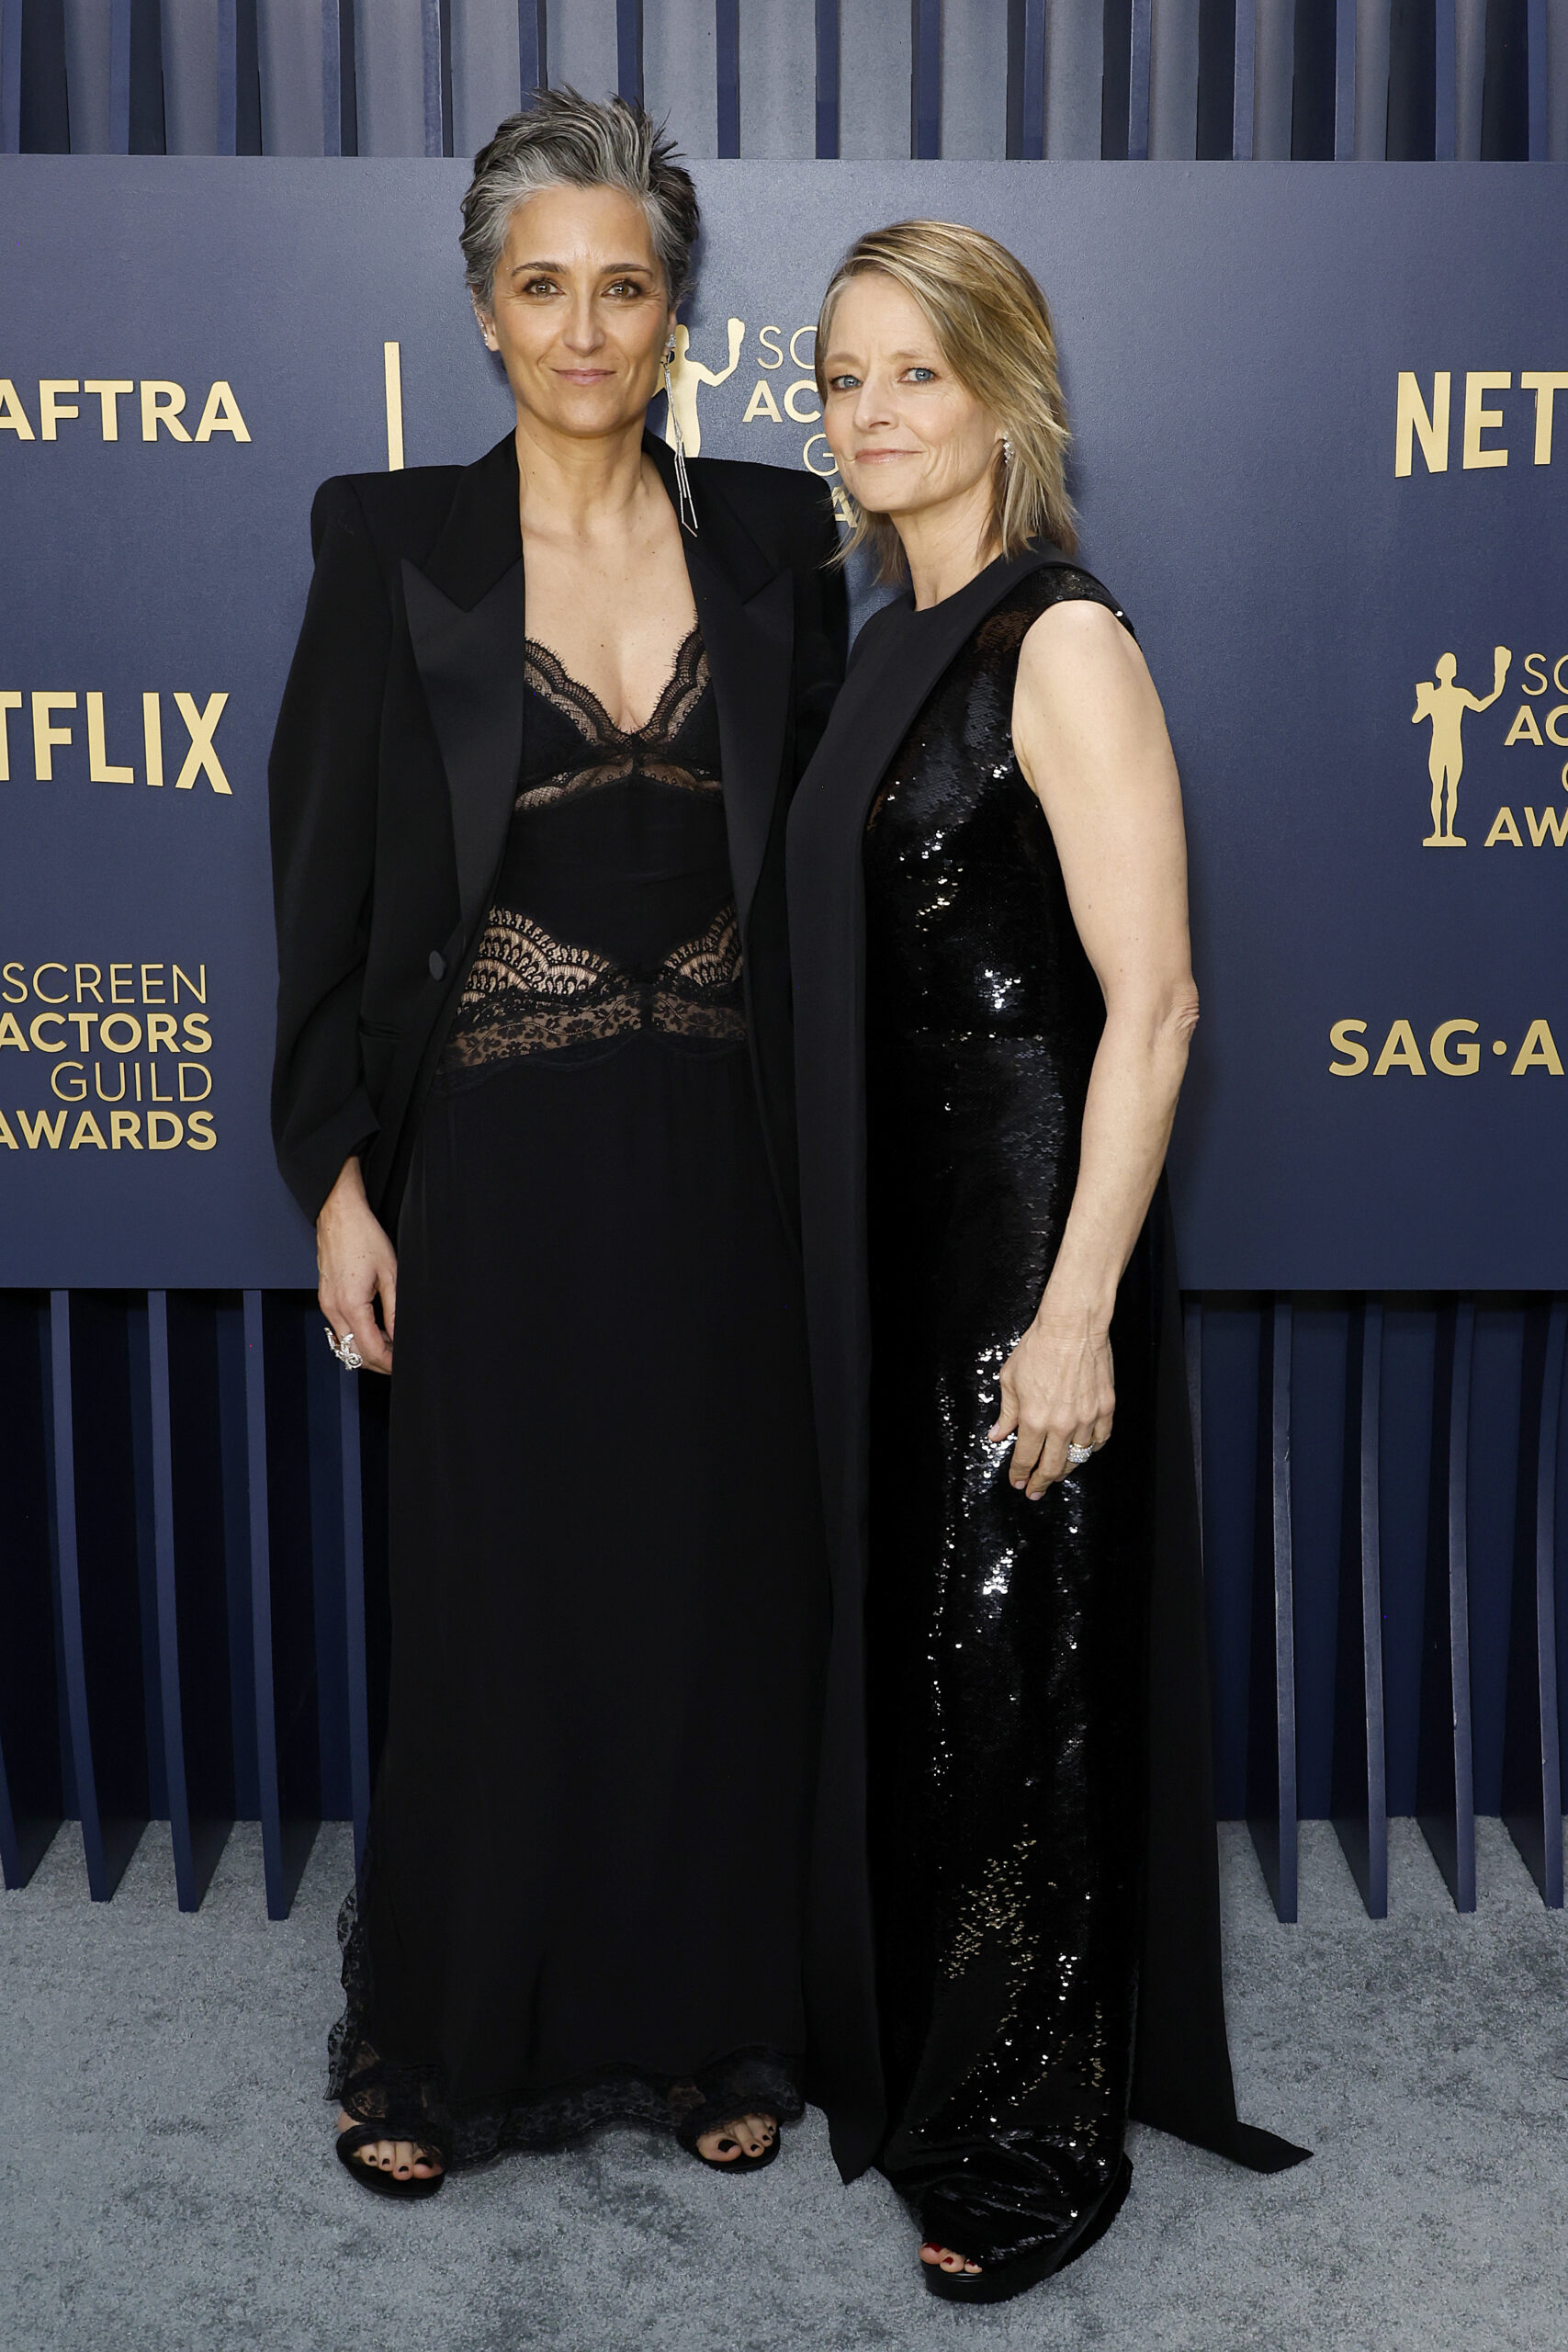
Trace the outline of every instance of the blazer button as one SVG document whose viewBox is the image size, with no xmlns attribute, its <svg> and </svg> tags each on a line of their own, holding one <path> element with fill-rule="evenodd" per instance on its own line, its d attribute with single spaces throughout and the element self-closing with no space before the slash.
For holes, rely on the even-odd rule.
<svg viewBox="0 0 1568 2352">
<path fill-rule="evenodd" d="M 432 978 L 439 982 L 445 978 L 447 967 L 446 960 L 439 951 L 432 950 L 428 958 L 428 967 Z"/>
</svg>

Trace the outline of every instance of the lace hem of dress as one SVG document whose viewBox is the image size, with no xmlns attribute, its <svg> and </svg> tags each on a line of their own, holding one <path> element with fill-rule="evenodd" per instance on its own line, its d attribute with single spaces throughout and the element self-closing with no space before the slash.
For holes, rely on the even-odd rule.
<svg viewBox="0 0 1568 2352">
<path fill-rule="evenodd" d="M 495 906 L 470 971 L 442 1065 L 448 1072 L 621 1037 L 640 1030 L 718 1044 L 739 1043 L 745 1036 L 739 925 L 733 905 L 723 908 L 702 933 L 672 948 L 650 973 L 632 972 L 595 951 L 559 941 L 529 915 Z"/>
<path fill-rule="evenodd" d="M 454 2103 L 446 2094 L 437 2067 L 393 2064 L 380 2056 L 365 2031 L 370 2003 L 370 1973 L 355 1891 L 349 1891 L 337 1919 L 346 2007 L 329 2035 L 327 2096 L 357 2121 L 387 2125 L 389 2136 L 412 2140 L 450 2169 L 480 2163 L 511 2151 L 547 2151 L 565 2146 L 606 2125 L 631 2124 L 673 2132 L 698 2108 L 716 2108 L 727 2118 L 755 2111 L 773 2115 L 781 2124 L 797 2122 L 806 2110 L 798 2082 L 799 2060 L 761 2046 L 737 2050 L 679 2077 L 626 2064 L 608 2065 L 573 2081 L 543 2088 L 514 2089 L 480 2103 Z"/>
</svg>

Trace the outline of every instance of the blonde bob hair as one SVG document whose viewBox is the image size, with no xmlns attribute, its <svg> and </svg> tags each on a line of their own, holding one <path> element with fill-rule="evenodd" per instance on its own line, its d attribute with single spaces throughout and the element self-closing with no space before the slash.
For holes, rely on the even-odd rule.
<svg viewBox="0 0 1568 2352">
<path fill-rule="evenodd" d="M 815 347 L 817 384 L 825 409 L 827 401 L 824 359 L 835 306 L 850 279 L 873 273 L 887 276 L 912 298 L 930 324 L 942 355 L 961 383 L 995 418 L 1010 447 L 1010 461 L 999 445 L 994 464 L 990 539 L 995 553 L 1010 558 L 1038 537 L 1047 537 L 1069 556 L 1077 551 L 1076 523 L 1065 480 L 1070 430 L 1060 384 L 1055 335 L 1046 301 L 1031 273 L 999 243 L 975 228 L 936 220 L 900 221 L 858 238 L 839 265 L 822 300 Z M 866 545 L 878 560 L 879 576 L 886 581 L 905 577 L 902 548 L 889 518 L 866 512 L 844 492 L 853 526 L 842 554 Z"/>
</svg>

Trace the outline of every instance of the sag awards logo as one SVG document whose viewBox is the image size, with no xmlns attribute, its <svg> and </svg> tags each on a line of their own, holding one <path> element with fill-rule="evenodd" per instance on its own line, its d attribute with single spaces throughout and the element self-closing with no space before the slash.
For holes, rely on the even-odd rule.
<svg viewBox="0 0 1568 2352">
<path fill-rule="evenodd" d="M 1429 828 L 1422 845 L 1429 850 L 1464 849 L 1471 845 L 1472 834 L 1459 830 L 1461 784 L 1466 763 L 1466 721 L 1493 708 L 1502 698 L 1515 660 L 1510 648 L 1494 647 L 1491 691 L 1481 695 L 1459 682 L 1457 655 L 1446 650 L 1434 664 L 1434 676 L 1417 683 L 1412 724 L 1428 727 Z M 1500 750 L 1568 751 L 1568 653 L 1560 657 L 1549 673 L 1544 653 L 1527 653 L 1519 673 L 1520 700 L 1502 738 Z M 1524 848 L 1527 832 L 1531 847 L 1568 847 L 1568 803 L 1523 804 L 1523 832 L 1512 798 L 1496 805 L 1482 842 L 1484 849 Z M 1519 777 L 1525 788 L 1550 791 L 1549 779 L 1532 772 Z M 1568 792 L 1568 761 L 1563 762 L 1554 781 Z M 1504 772 L 1504 789 L 1514 781 Z"/>
<path fill-rule="evenodd" d="M 819 426 L 821 415 L 812 359 L 816 327 L 806 322 L 786 334 L 782 327 L 768 323 L 758 330 L 754 363 L 755 375 L 739 421 L 741 426 L 778 427 L 781 433 Z M 749 331 L 742 319 L 730 315 L 727 323 L 728 356 L 724 365 L 711 367 L 692 355 L 690 330 L 682 323 L 676 329 L 664 438 L 673 447 L 677 424 L 688 455 L 700 455 L 702 435 L 699 393 L 721 386 L 738 376 Z M 799 463 L 820 478 L 833 481 L 838 469 L 822 432 L 808 429 L 799 449 Z M 840 521 L 848 525 L 851 519 L 836 481 L 832 498 Z M 773 447 L 756 453 L 773 460 Z"/>
<path fill-rule="evenodd" d="M 1466 850 L 1478 839 L 1485 851 L 1568 847 L 1568 798 L 1555 804 L 1550 797 L 1554 783 L 1568 792 L 1568 760 L 1551 778 L 1533 763 L 1519 773 L 1518 785 L 1501 763 L 1504 753 L 1535 751 L 1557 759 L 1568 747 L 1568 652 L 1551 664 L 1540 650 L 1525 654 L 1517 673 L 1518 700 L 1509 708 L 1503 700 L 1516 664 L 1514 650 L 1495 645 L 1489 691 L 1461 681 L 1458 655 L 1447 650 L 1434 662 L 1432 676 L 1416 682 L 1411 724 L 1427 729 L 1428 826 L 1421 845 L 1431 851 Z M 1512 1035 L 1483 1039 L 1477 1019 L 1446 1018 L 1428 1027 L 1404 1016 L 1374 1025 L 1359 1018 L 1331 1023 L 1329 1074 L 1337 1078 L 1475 1078 L 1487 1068 L 1516 1079 L 1564 1077 L 1564 1061 L 1550 1019 L 1537 1015 Z M 1495 810 L 1488 821 L 1461 814 L 1461 784 L 1467 803 Z M 1474 782 L 1478 749 L 1485 759 L 1487 784 Z M 1493 802 L 1498 775 L 1510 797 Z M 1480 720 L 1501 705 L 1498 716 L 1482 733 Z M 1517 797 L 1522 789 L 1535 792 L 1544 805 Z"/>
<path fill-rule="evenodd" d="M 206 962 L 100 959 L 0 961 L 0 1153 L 208 1153 L 218 1146 L 210 1057 L 214 1045 Z M 27 1090 L 35 1097 L 32 1105 L 17 1107 L 17 1093 Z"/>
</svg>

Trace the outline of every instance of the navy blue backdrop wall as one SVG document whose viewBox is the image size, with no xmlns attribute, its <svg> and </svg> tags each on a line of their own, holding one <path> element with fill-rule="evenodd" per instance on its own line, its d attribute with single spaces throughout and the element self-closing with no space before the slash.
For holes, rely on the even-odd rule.
<svg viewBox="0 0 1568 2352">
<path fill-rule="evenodd" d="M 1505 1813 L 1548 1901 L 1561 1901 L 1555 1480 L 1568 1273 L 1551 1181 L 1562 1154 L 1568 1021 L 1551 921 L 1568 854 L 1568 621 L 1559 487 L 1568 469 L 1568 184 L 1558 170 L 842 164 L 706 164 L 703 270 L 677 390 L 688 435 L 707 450 L 830 470 L 810 375 L 810 322 L 830 263 L 856 228 L 918 209 L 976 220 L 1025 255 L 1055 303 L 1078 435 L 1076 477 L 1088 558 L 1129 604 L 1167 702 L 1189 799 L 1203 1026 L 1174 1159 L 1205 1510 L 1222 1809 L 1250 1815 L 1282 1916 L 1293 1915 L 1296 1816 L 1332 1814 L 1370 1907 L 1386 1902 L 1386 1812 L 1418 1812 L 1458 1903 L 1474 1901 L 1473 1811 Z M 469 457 L 506 430 L 511 404 L 468 319 L 454 242 L 459 164 L 83 159 L 0 163 L 0 463 L 11 558 L 1 579 L 0 1221 L 0 1862 L 17 1883 L 63 1814 L 81 1818 L 94 1893 L 108 1894 L 148 1817 L 170 1819 L 181 1902 L 197 1902 L 229 1819 L 261 1815 L 270 1906 L 285 1908 L 314 1821 L 365 1811 L 376 1726 L 380 1396 L 335 1374 L 310 1308 L 310 1237 L 272 1171 L 264 1115 L 272 984 L 265 749 L 308 576 L 308 498 L 325 472 Z M 1077 65 L 1048 54 L 1041 8 L 976 12 L 995 71 L 965 78 L 941 10 L 901 11 L 907 152 L 933 158 L 945 134 L 1024 156 L 1072 147 Z M 1366 153 L 1367 41 L 1313 50 L 1302 6 L 1285 52 L 1259 9 L 1207 72 L 1229 95 L 1224 153 L 1276 152 L 1280 53 L 1298 154 Z M 87 107 L 80 16 L 0 7 L 0 144 L 63 145 Z M 1107 9 L 1094 73 L 1101 153 L 1182 153 L 1168 81 L 1179 19 L 1134 4 L 1123 56 Z M 265 9 L 219 11 L 214 143 L 241 158 L 292 87 Z M 482 109 L 481 12 L 425 7 L 411 64 L 426 153 L 451 152 L 455 101 Z M 316 72 L 323 144 L 352 149 L 388 56 L 326 7 Z M 111 7 L 111 145 L 150 147 L 155 49 Z M 710 152 L 740 144 L 739 15 L 723 7 L 660 18 L 709 26 Z M 1521 112 L 1495 100 L 1489 153 L 1541 153 L 1553 121 L 1544 34 L 1519 47 Z M 838 9 L 816 11 L 814 146 L 830 155 L 851 119 Z M 1466 152 L 1463 45 L 1423 103 L 1435 153 Z M 621 8 L 601 80 L 644 75 L 640 10 Z M 789 91 L 788 48 L 759 37 L 759 82 Z M 95 299 L 72 302 L 86 220 L 95 223 Z M 1204 152 L 1202 73 L 1190 76 L 1191 154 Z M 1387 151 L 1403 85 L 1383 51 Z"/>
</svg>

